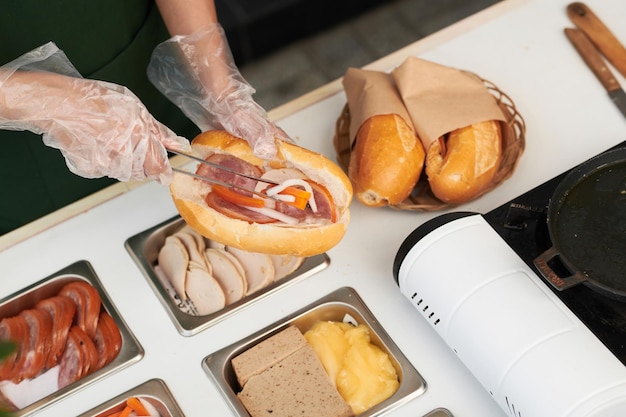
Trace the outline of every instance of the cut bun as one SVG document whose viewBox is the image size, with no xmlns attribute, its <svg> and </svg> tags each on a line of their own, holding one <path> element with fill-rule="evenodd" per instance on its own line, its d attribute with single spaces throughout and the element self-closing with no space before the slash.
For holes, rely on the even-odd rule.
<svg viewBox="0 0 626 417">
<path fill-rule="evenodd" d="M 352 186 L 347 176 L 336 164 L 320 154 L 292 144 L 277 140 L 277 158 L 272 161 L 265 161 L 255 156 L 247 142 L 224 131 L 217 130 L 200 133 L 192 142 L 192 148 L 197 155 L 204 158 L 214 153 L 230 154 L 265 170 L 283 168 L 294 168 L 302 172 L 311 180 L 324 186 L 330 195 L 335 208 L 334 221 L 322 219 L 310 222 L 291 225 L 279 222 L 271 223 L 259 223 L 236 219 L 221 213 L 207 205 L 205 198 L 211 190 L 211 184 L 180 173 L 175 173 L 170 188 L 171 195 L 178 211 L 187 224 L 206 238 L 247 251 L 275 254 L 287 254 L 301 256 L 310 256 L 322 253 L 334 247 L 344 237 L 350 218 L 349 207 L 352 197 Z"/>
<path fill-rule="evenodd" d="M 446 137 L 442 137 L 432 143 L 427 152 L 425 169 L 432 192 L 439 199 L 447 203 L 459 204 L 481 196 L 492 182 L 497 171 L 502 157 L 502 142 L 500 126 L 499 122 L 493 120 L 478 123 L 452 131 Z"/>
<path fill-rule="evenodd" d="M 355 145 L 352 151 L 348 171 L 349 177 L 354 186 L 354 193 L 358 200 L 368 206 L 378 206 L 399 204 L 409 196 L 414 188 L 421 174 L 424 165 L 425 153 L 422 143 L 403 119 L 395 114 L 382 114 L 370 117 L 361 126 L 358 131 Z"/>
</svg>

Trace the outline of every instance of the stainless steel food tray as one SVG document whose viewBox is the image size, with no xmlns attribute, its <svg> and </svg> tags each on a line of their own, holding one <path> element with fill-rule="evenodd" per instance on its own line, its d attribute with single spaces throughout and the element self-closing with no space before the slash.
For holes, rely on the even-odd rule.
<svg viewBox="0 0 626 417">
<path fill-rule="evenodd" d="M 400 382 L 399 388 L 391 397 L 358 416 L 379 416 L 394 409 L 425 392 L 426 388 L 426 382 L 391 339 L 363 302 L 354 289 L 347 287 L 343 287 L 285 318 L 241 340 L 205 357 L 202 363 L 204 370 L 214 382 L 230 406 L 237 416 L 250 416 L 236 395 L 240 388 L 231 363 L 232 359 L 258 343 L 283 330 L 290 325 L 295 325 L 304 333 L 315 323 L 321 320 L 326 321 L 343 321 L 355 324 L 364 324 L 368 326 L 371 332 L 371 341 L 388 354 L 397 372 Z"/>
<path fill-rule="evenodd" d="M 79 417 L 104 417 L 114 412 L 121 411 L 125 406 L 126 400 L 131 397 L 138 397 L 143 399 L 150 403 L 159 413 L 161 417 L 183 417 L 185 416 L 163 380 L 157 379 L 151 379 L 140 385 L 127 391 L 112 399 L 78 416 Z"/>
<path fill-rule="evenodd" d="M 180 334 L 184 336 L 191 336 L 214 325 L 275 292 L 299 281 L 311 276 L 324 269 L 329 265 L 330 260 L 326 254 L 318 255 L 306 258 L 301 266 L 292 274 L 210 315 L 198 316 L 188 314 L 181 310 L 174 299 L 168 292 L 161 278 L 155 271 L 159 250 L 163 245 L 166 237 L 174 233 L 186 224 L 180 216 L 176 216 L 132 237 L 125 242 L 125 247 L 150 284 L 167 311 Z"/>
<path fill-rule="evenodd" d="M 120 331 L 122 338 L 122 346 L 118 355 L 111 363 L 71 384 L 44 397 L 14 412 L 13 417 L 30 415 L 44 408 L 71 395 L 84 388 L 140 360 L 144 353 L 144 350 L 130 330 L 111 301 L 107 293 L 89 262 L 81 260 L 60 270 L 20 291 L 0 300 L 0 318 L 14 316 L 24 309 L 31 308 L 40 300 L 56 295 L 64 285 L 70 282 L 80 280 L 86 281 L 98 290 L 102 299 L 102 304 L 105 309 L 115 321 Z"/>
</svg>

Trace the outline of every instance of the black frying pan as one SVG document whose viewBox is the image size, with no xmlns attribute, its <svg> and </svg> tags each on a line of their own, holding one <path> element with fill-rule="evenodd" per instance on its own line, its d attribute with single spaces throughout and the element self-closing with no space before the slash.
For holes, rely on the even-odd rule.
<svg viewBox="0 0 626 417">
<path fill-rule="evenodd" d="M 545 278 L 558 290 L 563 290 L 582 283 L 595 290 L 617 299 L 626 300 L 626 148 L 621 148 L 600 154 L 577 167 L 564 178 L 553 194 L 549 204 L 547 223 L 552 247 L 535 259 L 534 263 Z M 565 275 L 556 271 L 566 269 Z"/>
</svg>

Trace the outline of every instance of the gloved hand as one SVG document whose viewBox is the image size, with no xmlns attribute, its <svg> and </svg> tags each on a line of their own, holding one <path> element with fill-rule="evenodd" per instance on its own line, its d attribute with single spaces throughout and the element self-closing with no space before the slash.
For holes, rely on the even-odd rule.
<svg viewBox="0 0 626 417">
<path fill-rule="evenodd" d="M 166 147 L 186 152 L 191 148 L 185 138 L 176 136 L 171 130 L 154 119 L 138 98 L 127 88 L 111 83 L 82 78 L 62 52 L 54 44 L 49 43 L 5 65 L 0 68 L 0 129 L 27 130 L 43 135 L 43 141 L 48 146 L 60 149 L 70 170 L 76 174 L 88 178 L 107 176 L 121 181 L 155 179 L 162 183 L 167 183 L 171 180 L 172 172 L 167 156 Z"/>
<path fill-rule="evenodd" d="M 148 76 L 151 82 L 167 97 L 174 103 L 203 131 L 214 129 L 223 129 L 248 141 L 256 155 L 264 159 L 270 159 L 276 154 L 275 137 L 285 141 L 291 141 L 287 134 L 269 120 L 266 111 L 252 99 L 255 90 L 243 79 L 235 64 L 222 27 L 218 24 L 213 24 L 205 29 L 186 36 L 176 36 L 157 46 L 153 53 L 148 69 Z"/>
</svg>

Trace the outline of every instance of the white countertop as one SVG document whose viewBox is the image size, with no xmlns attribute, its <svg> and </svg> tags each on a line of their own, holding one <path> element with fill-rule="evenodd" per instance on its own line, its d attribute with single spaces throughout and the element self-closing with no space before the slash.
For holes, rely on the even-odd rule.
<svg viewBox="0 0 626 417">
<path fill-rule="evenodd" d="M 91 208 L 85 208 L 58 225 L 25 226 L 30 238 L 15 242 L 16 234 L 0 237 L 1 299 L 76 261 L 89 260 L 113 302 L 145 350 L 142 360 L 39 412 L 39 417 L 77 415 L 151 378 L 164 379 L 186 416 L 231 415 L 229 407 L 201 366 L 203 357 L 276 321 L 340 287 L 349 286 L 356 290 L 381 324 L 427 382 L 427 392 L 392 412 L 392 416 L 421 416 L 438 407 L 446 407 L 457 417 L 501 417 L 505 414 L 398 290 L 392 276 L 392 262 L 401 243 L 413 229 L 439 213 L 419 213 L 367 208 L 355 201 L 352 205 L 352 221 L 344 240 L 328 253 L 332 263 L 326 270 L 276 293 L 216 325 L 191 337 L 182 337 L 124 246 L 124 240 L 177 214 L 166 188 L 153 182 L 133 189 Z M 390 69 L 410 55 L 475 72 L 494 83 L 512 98 L 527 124 L 525 152 L 513 177 L 488 195 L 458 210 L 488 211 L 590 157 L 626 139 L 626 121 L 564 36 L 563 28 L 572 26 L 565 13 L 566 0 L 508 0 L 368 66 L 373 69 Z M 346 100 L 338 81 L 271 112 L 280 126 L 304 146 L 335 158 L 332 143 L 335 121 Z M 626 44 L 626 3 L 622 0 L 590 0 L 586 2 Z"/>
</svg>

